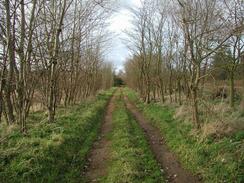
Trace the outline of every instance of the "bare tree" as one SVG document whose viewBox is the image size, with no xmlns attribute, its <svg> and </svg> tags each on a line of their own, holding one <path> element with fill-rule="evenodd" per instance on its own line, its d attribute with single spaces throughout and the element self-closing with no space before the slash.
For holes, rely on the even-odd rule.
<svg viewBox="0 0 244 183">
<path fill-rule="evenodd" d="M 190 74 L 189 86 L 190 86 L 191 97 L 193 116 L 193 120 L 195 124 L 199 129 L 200 123 L 198 105 L 198 97 L 199 83 L 203 76 L 201 76 L 201 68 L 203 61 L 211 55 L 225 43 L 231 36 L 233 32 L 227 32 L 227 35 L 223 35 L 219 30 L 226 30 L 223 23 L 216 23 L 214 18 L 220 18 L 221 16 L 218 10 L 216 1 L 210 1 L 206 0 L 202 1 L 182 1 L 178 0 L 180 7 L 180 20 L 182 27 L 183 32 L 185 37 L 187 50 L 186 57 L 189 62 L 189 67 L 188 67 Z M 219 38 L 217 41 L 215 37 Z"/>
<path fill-rule="evenodd" d="M 12 89 L 13 83 L 14 65 L 15 61 L 14 42 L 12 26 L 11 21 L 10 2 L 9 0 L 5 0 L 5 4 L 6 18 L 6 38 L 8 54 L 8 60 L 9 68 L 6 85 L 5 86 L 5 94 L 6 106 L 7 116 L 7 120 L 9 123 L 13 123 L 15 120 L 15 118 L 13 112 L 13 104 L 11 98 Z"/>
<path fill-rule="evenodd" d="M 85 97 L 95 95 L 98 90 L 112 85 L 111 77 L 103 75 L 100 71 L 104 69 L 111 74 L 113 69 L 104 63 L 104 52 L 106 52 L 104 45 L 107 40 L 105 32 L 106 20 L 110 15 L 110 1 L 82 1 L 74 0 L 45 1 L 41 0 L 25 1 L 26 0 L 12 1 L 5 0 L 0 3 L 1 11 L 7 16 L 0 16 L 0 29 L 1 33 L 0 48 L 1 57 L 0 74 L 0 119 L 2 119 L 2 113 L 8 124 L 18 123 L 22 132 L 26 133 L 26 119 L 30 111 L 31 107 L 35 106 L 37 101 L 47 108 L 49 123 L 54 121 L 56 107 L 63 104 L 68 105 L 80 102 Z M 104 78 L 105 85 L 100 85 L 101 76 Z M 85 79 L 85 82 L 80 82 Z"/>
<path fill-rule="evenodd" d="M 185 96 L 186 102 L 190 102 L 192 110 L 192 119 L 196 127 L 200 129 L 199 101 L 203 99 L 203 92 L 205 83 L 215 70 L 210 69 L 214 54 L 225 46 L 229 46 L 232 53 L 229 66 L 230 84 L 230 103 L 233 107 L 234 85 L 234 75 L 239 64 L 243 50 L 243 17 L 240 12 L 242 7 L 241 2 L 237 1 L 234 3 L 216 0 L 178 0 L 177 2 L 167 1 L 157 1 L 156 6 L 149 0 L 143 2 L 142 7 L 137 10 L 133 10 L 134 19 L 133 23 L 134 29 L 128 33 L 129 39 L 129 47 L 132 53 L 132 58 L 126 64 L 127 83 L 134 86 L 138 90 L 145 102 L 151 101 L 150 97 L 156 98 L 156 93 L 161 97 L 163 103 L 166 99 L 167 94 L 170 102 L 177 102 L 181 105 Z M 158 2 L 161 2 L 163 8 L 159 8 Z"/>
</svg>

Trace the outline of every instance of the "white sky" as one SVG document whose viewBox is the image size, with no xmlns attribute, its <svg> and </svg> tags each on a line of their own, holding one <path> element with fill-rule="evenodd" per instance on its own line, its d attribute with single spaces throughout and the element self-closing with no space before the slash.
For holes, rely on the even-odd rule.
<svg viewBox="0 0 244 183">
<path fill-rule="evenodd" d="M 119 10 L 113 14 L 109 22 L 110 22 L 109 31 L 113 32 L 115 36 L 112 36 L 111 47 L 107 56 L 108 61 L 112 62 L 117 71 L 121 70 L 122 69 L 123 71 L 123 65 L 129 55 L 129 51 L 127 47 L 123 42 L 123 39 L 126 38 L 126 34 L 123 32 L 132 28 L 131 22 L 132 16 L 128 8 L 135 8 L 140 7 L 141 3 L 140 4 L 141 0 L 118 0 L 118 6 Z"/>
</svg>

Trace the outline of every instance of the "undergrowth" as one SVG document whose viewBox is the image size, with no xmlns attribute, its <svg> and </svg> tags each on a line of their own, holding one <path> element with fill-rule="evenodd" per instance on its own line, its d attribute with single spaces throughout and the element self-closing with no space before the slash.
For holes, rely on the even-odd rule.
<svg viewBox="0 0 244 183">
<path fill-rule="evenodd" d="M 136 183 L 153 183 L 164 182 L 162 172 L 161 174 L 160 168 L 156 161 L 144 136 L 144 133 L 133 118 L 127 111 L 124 104 L 121 99 L 117 98 L 116 101 L 115 111 L 113 113 L 113 131 L 111 137 L 112 144 L 111 151 L 112 155 L 108 175 L 104 178 L 103 182 L 110 183 L 127 183 L 131 182 Z"/>
<path fill-rule="evenodd" d="M 97 136 L 97 132 L 100 126 L 106 107 L 105 107 L 113 91 L 99 93 L 95 100 L 71 107 L 58 109 L 56 119 L 54 123 L 49 123 L 45 120 L 47 116 L 42 112 L 32 113 L 28 121 L 29 127 L 27 135 L 23 135 L 17 129 L 12 131 L 4 141 L 0 145 L 0 182 L 8 183 L 19 182 L 39 182 L 82 182 L 82 172 L 87 154 Z"/>
<path fill-rule="evenodd" d="M 219 139 L 215 139 L 211 137 L 201 138 L 201 132 L 196 133 L 192 133 L 194 127 L 189 123 L 185 123 L 178 119 L 173 119 L 174 109 L 154 103 L 150 104 L 145 104 L 141 101 L 139 99 L 138 95 L 133 91 L 129 89 L 125 89 L 124 91 L 128 96 L 129 100 L 133 101 L 143 113 L 152 123 L 155 127 L 159 128 L 166 141 L 167 144 L 171 149 L 177 155 L 184 167 L 196 174 L 201 175 L 204 181 L 210 183 L 210 182 L 217 183 L 222 182 L 239 183 L 244 182 L 244 132 L 242 131 L 237 132 L 230 136 L 223 137 Z"/>
</svg>

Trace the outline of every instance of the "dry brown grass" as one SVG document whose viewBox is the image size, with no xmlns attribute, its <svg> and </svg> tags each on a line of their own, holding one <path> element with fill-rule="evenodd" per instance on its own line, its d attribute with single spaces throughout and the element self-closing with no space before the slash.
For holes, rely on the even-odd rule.
<svg viewBox="0 0 244 183">
<path fill-rule="evenodd" d="M 13 131 L 17 131 L 19 128 L 20 127 L 16 124 L 8 125 L 4 122 L 3 122 L 1 123 L 0 124 L 0 144 L 8 139 L 9 136 L 11 135 Z"/>
<path fill-rule="evenodd" d="M 204 84 L 204 90 L 205 92 L 213 94 L 217 92 L 219 88 L 223 88 L 226 89 L 227 93 L 229 93 L 229 81 L 227 80 L 220 81 L 216 81 L 212 80 L 214 81 L 208 81 L 208 82 Z M 242 85 L 243 81 L 241 80 L 235 80 L 235 85 L 234 87 L 237 93 L 240 94 L 244 91 L 243 84 Z"/>
<path fill-rule="evenodd" d="M 231 109 L 228 104 L 229 103 L 224 102 L 220 102 L 216 104 L 211 103 L 211 101 L 201 101 L 200 107 L 201 129 L 201 135 L 204 137 L 210 136 L 218 138 L 220 137 L 232 135 L 234 133 L 238 131 L 244 130 L 244 115 L 242 109 L 241 111 L 241 107 L 237 107 L 236 109 Z M 182 120 L 186 123 L 188 123 L 192 121 L 191 117 L 191 107 L 188 105 L 183 105 L 176 108 L 174 117 Z"/>
</svg>

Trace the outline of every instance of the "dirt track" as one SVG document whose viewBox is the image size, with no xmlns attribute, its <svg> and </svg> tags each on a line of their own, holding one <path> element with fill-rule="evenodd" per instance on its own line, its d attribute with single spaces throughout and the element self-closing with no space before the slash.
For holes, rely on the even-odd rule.
<svg viewBox="0 0 244 183">
<path fill-rule="evenodd" d="M 166 177 L 165 177 L 168 182 L 175 183 L 196 183 L 200 182 L 199 178 L 195 176 L 194 176 L 184 169 L 181 166 L 174 154 L 171 152 L 169 150 L 165 143 L 163 138 L 159 130 L 150 124 L 143 116 L 135 106 L 131 103 L 129 101 L 127 97 L 125 97 L 125 101 L 127 109 L 130 111 L 144 131 L 149 143 L 152 150 L 157 160 L 158 161 L 165 172 L 166 173 Z"/>
<path fill-rule="evenodd" d="M 201 182 L 199 178 L 190 174 L 187 170 L 183 169 L 176 157 L 168 148 L 165 143 L 160 131 L 144 118 L 140 111 L 129 101 L 127 97 L 124 97 L 126 105 L 128 111 L 132 113 L 138 123 L 144 131 L 147 139 L 150 145 L 151 149 L 154 154 L 156 159 L 165 173 L 167 182 L 176 183 L 197 183 Z M 87 178 L 87 182 L 100 182 L 101 178 L 107 175 L 108 168 L 108 164 L 110 160 L 110 150 L 111 142 L 108 137 L 108 136 L 112 130 L 112 113 L 114 109 L 114 104 L 115 96 L 113 96 L 110 101 L 107 110 L 104 121 L 101 128 L 100 135 L 98 139 L 95 143 L 91 151 L 88 156 L 88 166 L 85 175 Z"/>
<path fill-rule="evenodd" d="M 110 101 L 108 105 L 107 110 L 105 117 L 104 122 L 102 125 L 99 137 L 97 141 L 95 142 L 93 147 L 89 155 L 88 156 L 88 167 L 86 173 L 87 181 L 90 182 L 99 182 L 100 178 L 106 175 L 107 171 L 108 163 L 110 155 L 109 150 L 111 143 L 107 136 L 111 131 L 112 129 L 112 114 L 114 107 L 114 99 L 115 97 L 113 96 Z"/>
</svg>

